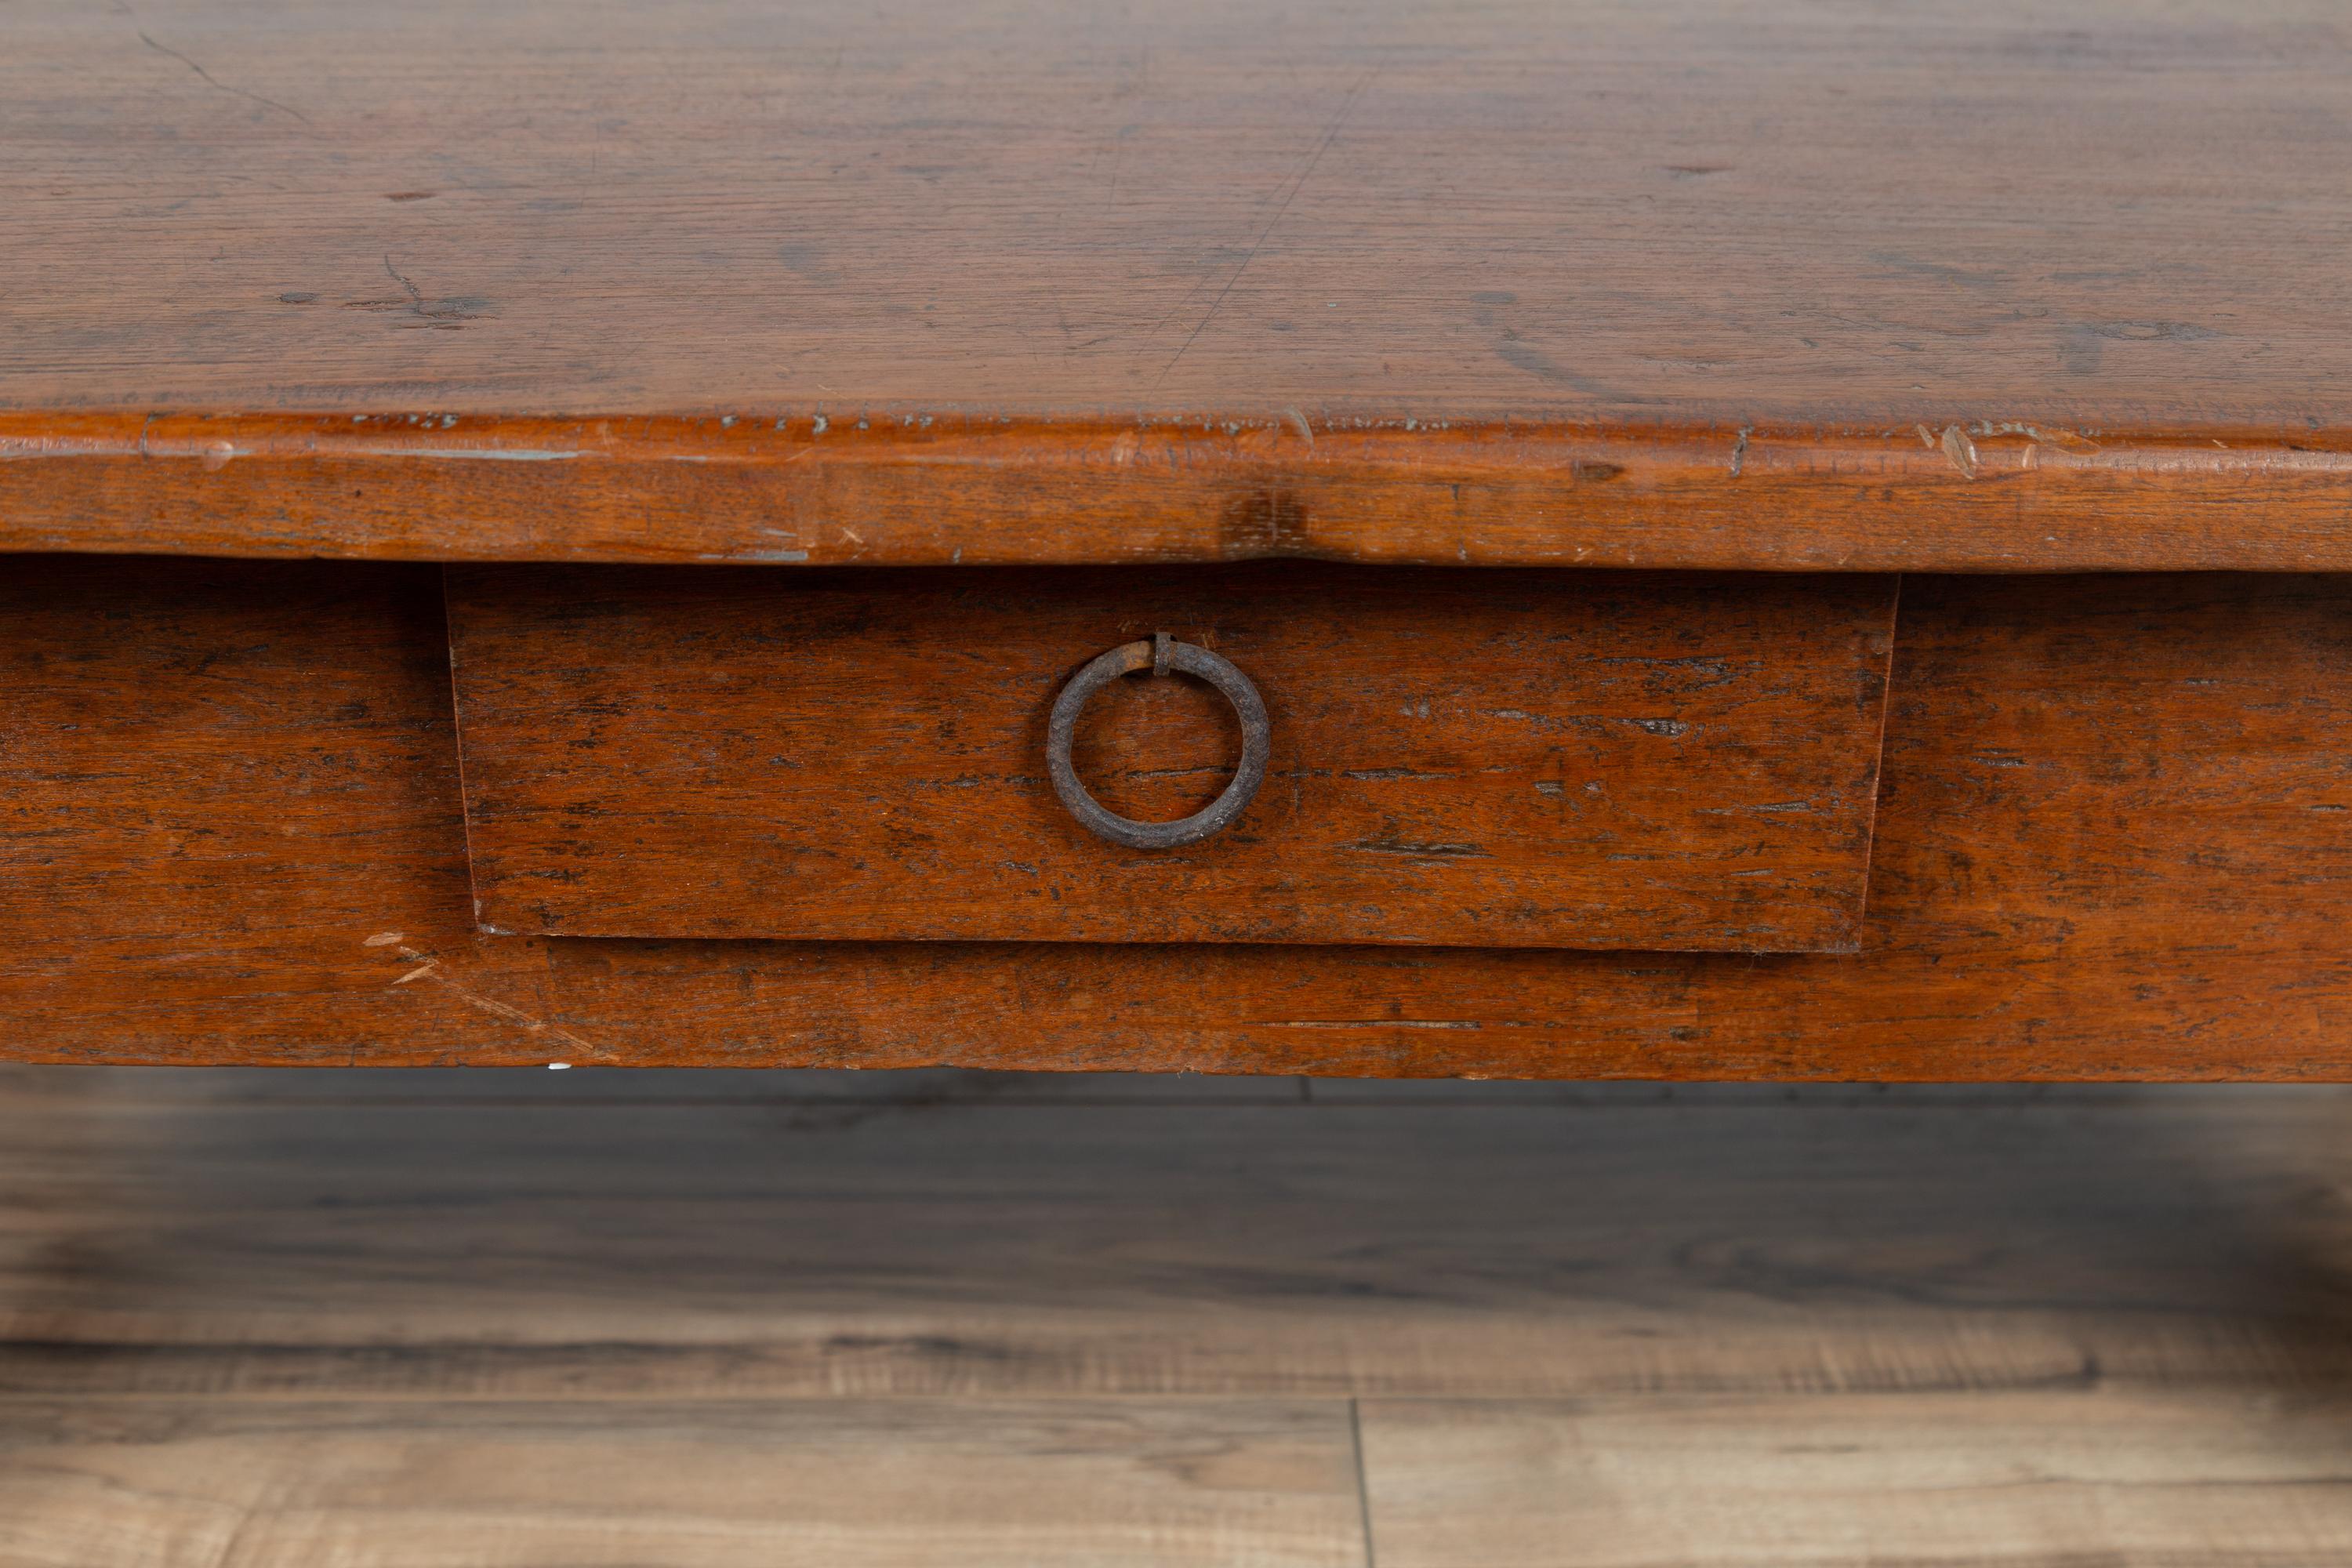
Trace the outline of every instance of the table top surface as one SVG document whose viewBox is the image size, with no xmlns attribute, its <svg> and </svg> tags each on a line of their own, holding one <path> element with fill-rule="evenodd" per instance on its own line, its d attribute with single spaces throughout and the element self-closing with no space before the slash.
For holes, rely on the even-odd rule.
<svg viewBox="0 0 2352 1568">
<path fill-rule="evenodd" d="M 987 416 L 1166 415 L 1867 426 L 2020 420 L 2078 429 L 2303 430 L 2352 424 L 2352 18 L 2335 2 L 1927 5 L 1866 0 L 1477 0 L 1268 5 L 1262 0 L 912 0 L 865 8 L 691 0 L 667 5 L 142 0 L 110 7 L 18 7 L 0 34 L 0 406 L 629 414 L 917 410 Z"/>
<path fill-rule="evenodd" d="M 1202 558 L 1282 550 L 1130 528 L 1182 507 L 1321 520 L 1307 552 L 1429 560 L 1989 568 L 2352 565 L 2352 17 L 2334 0 L 2089 0 L 2061 16 L 2019 0 L 1952 7 L 1862 0 L 916 0 L 848 8 L 701 0 L 670 5 L 131 0 L 105 8 L 16 7 L 0 28 L 0 458 L 296 453 L 436 434 L 430 454 L 886 464 L 934 461 L 905 442 L 971 436 L 991 473 L 1131 464 L 1134 433 L 1171 432 L 1165 473 L 1236 463 L 1234 486 L 1135 500 L 1116 539 L 1071 542 L 1066 516 L 1005 545 L 1000 497 L 928 544 L 851 555 L 877 560 Z M 488 476 L 427 486 L 453 523 L 406 537 L 247 492 L 276 521 L 223 534 L 218 486 L 74 478 L 66 465 L 6 464 L 0 546 L 748 560 L 759 541 L 698 526 L 711 498 L 675 499 L 679 523 L 655 544 L 486 531 Z M 1274 486 L 1264 462 L 1336 462 L 1332 437 L 1371 434 L 1361 484 L 1500 473 L 1481 516 L 1520 528 L 1530 484 L 1558 501 L 1507 549 L 1475 527 L 1402 540 L 1384 519 Z M 1563 499 L 1570 471 L 1629 475 L 1599 513 Z M 312 423 L 175 432 L 172 419 L 296 416 Z M 1653 526 L 1664 505 L 1717 530 L 1703 549 Z M 1863 517 L 1863 479 L 1885 472 L 1898 527 Z M 899 496 L 909 510 L 961 504 L 946 490 Z M 1780 509 L 1754 510 L 1757 481 L 1778 474 Z M 1592 454 L 1587 437 L 1664 443 Z"/>
</svg>

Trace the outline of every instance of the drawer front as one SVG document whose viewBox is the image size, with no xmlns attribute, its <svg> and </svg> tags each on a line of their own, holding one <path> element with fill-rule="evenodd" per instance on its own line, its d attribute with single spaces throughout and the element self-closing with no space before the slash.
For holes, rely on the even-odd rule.
<svg viewBox="0 0 2352 1568">
<path fill-rule="evenodd" d="M 1381 569 L 1281 563 L 1223 568 L 897 572 L 511 566 L 451 568 L 446 581 L 478 915 L 493 931 L 584 936 L 1380 943 L 1784 952 L 1853 948 L 1864 897 L 1895 595 L 1894 578 Z M 1055 795 L 1047 763 L 1049 712 L 1072 675 L 1108 648 L 1159 633 L 1215 652 L 1263 696 L 1265 782 L 1240 816 L 1209 837 L 1171 848 L 1132 848 L 1090 833 Z M 1245 746 L 1234 709 L 1209 685 L 1147 669 L 1108 684 L 1082 712 L 1068 751 L 1074 772 L 1107 811 L 1145 821 L 1185 816 L 1225 789 Z"/>
</svg>

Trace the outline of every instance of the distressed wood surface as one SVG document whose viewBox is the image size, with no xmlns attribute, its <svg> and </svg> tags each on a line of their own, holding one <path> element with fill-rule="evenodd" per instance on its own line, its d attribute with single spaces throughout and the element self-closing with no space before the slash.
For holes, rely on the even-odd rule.
<svg viewBox="0 0 2352 1568">
<path fill-rule="evenodd" d="M 1748 1045 L 1751 1063 L 1837 1060 L 1879 1071 L 1912 1052 L 2041 1070 L 2042 1039 L 2065 1039 L 2091 1060 L 2189 1068 L 2215 1037 L 2273 1040 L 2284 1053 L 2339 1056 L 2326 1076 L 2352 1076 L 2352 952 L 2340 935 L 2352 903 L 2352 578 L 2255 579 L 2190 576 L 2121 580 L 1906 579 L 1904 646 L 1890 710 L 1871 900 L 1860 975 L 1766 960 L 1744 972 L 1711 971 L 1697 1004 L 1708 1027 Z"/>
<path fill-rule="evenodd" d="M 521 567 L 451 570 L 448 605 L 475 891 L 481 921 L 495 931 L 593 936 L 1295 942 L 1769 952 L 1851 949 L 1862 915 L 1895 602 L 1894 580 L 1393 571 L 1300 565 L 1150 573 L 767 574 Z M 1092 837 L 1061 805 L 1045 780 L 1045 720 L 1064 682 L 1097 653 L 1159 630 L 1220 652 L 1253 679 L 1271 714 L 1266 782 L 1240 820 L 1207 841 L 1167 851 L 1130 851 Z M 1072 750 L 1078 772 L 1112 812 L 1169 821 L 1206 806 L 1231 779 L 1241 740 L 1228 703 L 1202 682 L 1141 677 L 1115 683 L 1088 707 Z"/>
<path fill-rule="evenodd" d="M 1876 426 L 1990 419 L 2068 426 L 2352 426 L 2340 243 L 2352 194 L 2315 174 L 2352 152 L 2346 20 L 2325 0 L 2171 6 L 2100 0 L 2058 19 L 2021 0 L 1953 15 L 1877 0 L 1764 14 L 1727 0 L 1631 5 L 1482 0 L 1434 12 L 1402 0 L 1271 10 L 1238 0 L 1106 10 L 1070 0 L 922 0 L 901 11 L 814 15 L 724 0 L 645 10 L 430 0 L 390 13 L 342 0 L 293 16 L 227 0 L 152 0 L 130 12 L 15 12 L 0 37 L 0 197 L 9 207 L 0 402 L 6 406 L 583 414 L 963 412 L 1565 416 Z"/>
<path fill-rule="evenodd" d="M 2352 436 L 2332 430 L 2077 431 L 1978 417 L 1859 427 L 1355 419 L 1291 411 L 1263 417 L 1021 419 L 964 416 L 515 418 L 440 413 L 379 416 L 0 414 L 0 546 L 21 550 L 431 560 L 938 565 L 1180 563 L 1304 557 L 1396 564 L 1957 572 L 2352 569 Z"/>
<path fill-rule="evenodd" d="M 477 558 L 1108 561 L 1339 552 L 1366 560 L 1887 570 L 2352 568 L 2352 307 L 2340 260 L 2352 193 L 2321 175 L 2352 153 L 2352 37 L 2328 0 L 2171 5 L 2099 0 L 2056 17 L 2021 0 L 1948 11 L 1878 0 L 1758 11 L 1728 0 L 1318 6 L 1003 0 L 820 16 L 725 0 L 667 6 L 326 3 L 296 16 L 233 0 L 154 0 L 130 9 L 12 11 L 0 32 L 0 544 L 10 548 Z"/>
<path fill-rule="evenodd" d="M 0 679 L 11 695 L 0 728 L 0 1012 L 13 1033 L 226 1042 L 248 1029 L 301 1053 L 356 1055 L 362 1041 L 416 1029 L 419 1047 L 446 1048 L 452 1037 L 384 984 L 404 942 L 367 949 L 367 973 L 342 962 L 356 942 L 403 923 L 447 933 L 459 928 L 468 896 L 455 742 L 446 708 L 445 617 L 429 572 L 131 559 L 10 558 L 0 565 Z"/>
<path fill-rule="evenodd" d="M 0 1067 L 0 1557 L 16 1568 L 619 1564 L 1458 1563 L 1667 1568 L 1905 1562 L 2330 1564 L 2346 1554 L 2347 1173 L 2342 1092 L 2271 1088 L 1885 1089 L 1234 1080 L 1079 1075 L 78 1069 Z"/>
<path fill-rule="evenodd" d="M 1869 904 L 1859 953 L 1775 956 L 1288 947 L 617 941 L 482 936 L 472 923 L 437 574 L 415 568 L 52 558 L 13 561 L 0 581 L 11 706 L 0 757 L 1 867 L 22 895 L 0 902 L 0 1000 L 20 1059 L 336 1064 L 584 1061 L 885 1067 L 936 1064 L 1449 1076 L 1853 1079 L 2341 1078 L 2351 1072 L 2352 961 L 2340 934 L 2351 902 L 2352 581 L 2329 576 L 1908 581 L 1891 692 Z"/>
</svg>

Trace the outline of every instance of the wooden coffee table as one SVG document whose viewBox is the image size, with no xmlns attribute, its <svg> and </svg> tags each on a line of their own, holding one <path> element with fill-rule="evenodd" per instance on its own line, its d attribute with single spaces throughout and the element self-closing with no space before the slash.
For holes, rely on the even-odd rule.
<svg viewBox="0 0 2352 1568">
<path fill-rule="evenodd" d="M 256 6 L 194 0 L 0 21 L 0 1056 L 109 1062 L 967 1065 L 1385 1075 L 1845 1079 L 2345 1078 L 2352 1047 L 2352 50 L 2333 15 L 2095 4 L 2055 22 L 2030 7 L 1412 5 L 946 3 L 808 15 L 736 1 L 649 7 Z"/>
</svg>

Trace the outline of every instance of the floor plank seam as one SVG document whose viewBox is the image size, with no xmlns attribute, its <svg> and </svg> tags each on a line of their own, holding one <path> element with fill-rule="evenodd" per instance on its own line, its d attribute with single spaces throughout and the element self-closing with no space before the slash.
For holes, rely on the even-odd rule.
<svg viewBox="0 0 2352 1568">
<path fill-rule="evenodd" d="M 1364 1568 L 1378 1568 L 1360 1416 L 1360 1399 L 1351 1397 L 1348 1402 L 1349 1430 Z"/>
</svg>

